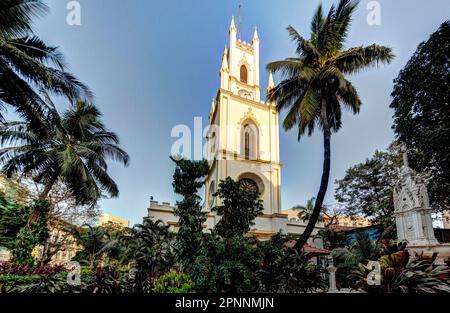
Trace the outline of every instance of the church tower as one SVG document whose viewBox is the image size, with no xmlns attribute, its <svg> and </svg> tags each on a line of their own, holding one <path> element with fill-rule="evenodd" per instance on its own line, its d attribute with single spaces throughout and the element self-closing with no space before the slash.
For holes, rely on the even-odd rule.
<svg viewBox="0 0 450 313">
<path fill-rule="evenodd" d="M 211 104 L 211 110 L 209 116 L 210 127 L 207 136 L 207 157 L 210 163 L 210 171 L 207 177 L 205 187 L 205 205 L 208 209 L 218 204 L 212 195 L 216 192 L 218 183 L 228 177 L 243 183 L 245 187 L 252 188 L 260 192 L 264 207 L 264 213 L 256 222 L 255 228 L 275 232 L 281 228 L 273 224 L 273 217 L 285 217 L 281 212 L 280 172 L 281 168 L 279 150 L 279 134 L 278 113 L 273 102 L 261 101 L 260 68 L 260 40 L 255 26 L 252 42 L 246 42 L 238 38 L 233 17 L 229 30 L 229 43 L 224 50 L 219 74 L 220 78 L 220 86 L 216 95 Z M 267 90 L 274 87 L 273 77 L 270 72 Z"/>
</svg>

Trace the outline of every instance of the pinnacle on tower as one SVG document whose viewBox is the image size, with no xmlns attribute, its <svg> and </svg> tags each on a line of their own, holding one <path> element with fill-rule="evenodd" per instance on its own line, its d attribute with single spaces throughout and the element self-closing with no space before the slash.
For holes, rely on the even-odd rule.
<svg viewBox="0 0 450 313">
<path fill-rule="evenodd" d="M 211 109 L 209 115 L 210 121 L 214 113 L 215 109 L 215 101 L 214 96 L 211 101 Z"/>
<path fill-rule="evenodd" d="M 234 16 L 232 16 L 232 18 L 230 28 L 230 32 L 232 30 L 236 31 L 235 21 L 234 20 Z"/>
<path fill-rule="evenodd" d="M 258 40 L 259 40 L 257 29 L 256 25 L 254 29 L 253 41 Z"/>
<path fill-rule="evenodd" d="M 270 69 L 269 73 L 269 77 L 267 89 L 270 90 L 274 88 L 275 86 L 272 72 Z"/>
<path fill-rule="evenodd" d="M 228 68 L 228 49 L 226 45 L 225 46 L 224 51 L 223 53 L 221 69 L 223 70 L 227 70 Z"/>
</svg>

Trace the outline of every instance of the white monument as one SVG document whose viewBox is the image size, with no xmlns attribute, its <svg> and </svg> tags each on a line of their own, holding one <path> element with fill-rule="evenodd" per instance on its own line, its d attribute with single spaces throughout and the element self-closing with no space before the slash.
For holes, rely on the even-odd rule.
<svg viewBox="0 0 450 313">
<path fill-rule="evenodd" d="M 434 252 L 438 252 L 441 258 L 450 256 L 450 244 L 439 244 L 435 237 L 433 227 L 431 214 L 432 210 L 429 204 L 429 199 L 424 176 L 417 173 L 409 167 L 406 149 L 403 147 L 403 165 L 399 173 L 399 180 L 394 190 L 394 214 L 396 219 L 397 233 L 398 241 L 407 241 L 407 249 L 415 251 L 419 253 L 430 254 Z"/>
</svg>

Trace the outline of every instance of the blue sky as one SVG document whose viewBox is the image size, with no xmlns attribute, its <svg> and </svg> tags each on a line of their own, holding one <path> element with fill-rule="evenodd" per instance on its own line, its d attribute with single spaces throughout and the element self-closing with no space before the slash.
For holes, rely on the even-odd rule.
<svg viewBox="0 0 450 313">
<path fill-rule="evenodd" d="M 244 40 L 251 41 L 253 26 L 257 25 L 261 43 L 261 80 L 264 91 L 268 76 L 263 66 L 268 62 L 294 55 L 294 47 L 287 37 L 286 27 L 291 23 L 304 37 L 309 37 L 309 24 L 314 11 L 321 0 L 281 1 L 245 0 L 196 0 L 185 1 L 179 0 L 152 1 L 146 0 L 80 0 L 82 26 L 70 26 L 66 24 L 67 0 L 48 0 L 52 14 L 36 22 L 36 32 L 49 43 L 60 46 L 70 65 L 70 70 L 91 87 L 96 95 L 96 103 L 104 114 L 105 124 L 120 135 L 122 146 L 131 154 L 131 165 L 127 168 L 111 163 L 110 172 L 120 186 L 120 198 L 101 200 L 101 208 L 106 212 L 130 219 L 132 223 L 142 222 L 152 194 L 156 200 L 174 202 L 176 198 L 171 187 L 173 165 L 168 156 L 174 140 L 170 135 L 173 125 L 184 124 L 193 127 L 194 116 L 202 116 L 205 123 L 210 109 L 210 99 L 215 95 L 219 82 L 218 72 L 224 45 L 228 42 L 228 32 L 231 16 L 237 14 L 238 2 L 242 4 L 242 32 Z M 397 57 L 392 64 L 363 72 L 350 78 L 358 90 L 363 102 L 361 113 L 357 116 L 346 113 L 343 119 L 343 128 L 332 138 L 332 161 L 331 182 L 342 177 L 348 167 L 367 158 L 377 149 L 385 149 L 395 136 L 391 129 L 393 112 L 389 108 L 393 80 L 414 52 L 419 43 L 427 39 L 450 14 L 450 0 L 381 0 L 381 26 L 369 26 L 366 21 L 368 1 L 362 0 L 354 19 L 347 43 L 347 47 L 378 43 L 392 47 Z M 319 133 L 298 143 L 295 132 L 280 131 L 281 160 L 284 164 L 282 172 L 282 202 L 283 210 L 304 202 L 316 194 L 320 181 L 322 162 L 322 138 Z M 334 184 L 330 183 L 326 202 L 332 205 Z M 322 1 L 327 9 L 333 1 Z"/>
</svg>

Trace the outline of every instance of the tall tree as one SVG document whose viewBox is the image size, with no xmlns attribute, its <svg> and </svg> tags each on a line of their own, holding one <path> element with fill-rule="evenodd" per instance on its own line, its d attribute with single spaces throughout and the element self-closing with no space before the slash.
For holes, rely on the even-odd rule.
<svg viewBox="0 0 450 313">
<path fill-rule="evenodd" d="M 362 163 L 350 167 L 346 172 L 344 178 L 336 181 L 335 199 L 343 205 L 343 210 L 347 216 L 363 216 L 369 218 L 375 223 L 383 225 L 386 228 L 395 224 L 393 216 L 394 209 L 393 196 L 393 188 L 398 176 L 398 170 L 402 163 L 402 158 L 398 145 L 394 142 L 387 151 L 376 151 L 373 156 Z"/>
<path fill-rule="evenodd" d="M 175 248 L 179 262 L 183 269 L 189 269 L 193 262 L 197 254 L 201 241 L 203 229 L 203 224 L 206 220 L 205 214 L 202 210 L 201 202 L 201 198 L 198 194 L 198 190 L 204 185 L 204 179 L 208 172 L 209 166 L 206 160 L 198 161 L 192 161 L 184 159 L 178 159 L 172 158 L 176 165 L 176 168 L 173 177 L 173 186 L 175 192 L 183 197 L 182 201 L 177 201 L 174 213 L 179 218 L 178 223 L 179 227 L 175 242 Z"/>
<path fill-rule="evenodd" d="M 219 197 L 221 201 L 221 205 L 212 208 L 211 211 L 216 212 L 221 217 L 220 221 L 216 224 L 215 229 L 220 236 L 227 238 L 235 236 L 241 236 L 248 232 L 253 224 L 254 226 L 254 220 L 263 210 L 262 200 L 259 199 L 260 195 L 257 191 L 242 186 L 241 182 L 236 182 L 229 177 L 219 183 L 218 190 L 214 195 L 215 197 Z"/>
<path fill-rule="evenodd" d="M 311 32 L 309 40 L 305 39 L 291 25 L 287 29 L 290 36 L 297 45 L 296 57 L 267 64 L 268 70 L 282 73 L 283 80 L 268 93 L 268 98 L 273 101 L 277 101 L 277 110 L 289 109 L 282 124 L 285 130 L 292 129 L 295 125 L 298 129 L 298 139 L 305 135 L 311 136 L 317 126 L 322 131 L 324 143 L 324 154 L 323 171 L 319 190 L 316 199 L 314 210 L 304 232 L 296 243 L 294 248 L 300 250 L 309 238 L 319 217 L 328 186 L 330 170 L 330 144 L 332 132 L 337 132 L 341 127 L 342 106 L 355 114 L 359 112 L 361 105 L 361 101 L 355 87 L 344 76 L 359 72 L 365 68 L 383 63 L 388 63 L 395 57 L 390 48 L 374 44 L 366 47 L 356 47 L 344 50 L 344 45 L 351 23 L 351 19 L 359 1 L 345 0 L 340 0 L 337 6 L 333 5 L 325 16 L 321 5 L 317 8 L 311 23 Z"/>
<path fill-rule="evenodd" d="M 107 171 L 107 158 L 121 162 L 127 167 L 129 160 L 129 155 L 118 146 L 119 140 L 116 134 L 107 130 L 101 119 L 101 113 L 94 105 L 83 102 L 79 102 L 61 116 L 51 102 L 47 101 L 47 108 L 48 112 L 41 121 L 38 128 L 31 126 L 29 122 L 9 122 L 0 128 L 0 143 L 4 148 L 0 149 L 0 163 L 3 164 L 2 171 L 9 177 L 17 173 L 32 176 L 36 182 L 43 184 L 45 187 L 40 195 L 40 199 L 46 199 L 57 181 L 64 182 L 79 205 L 95 205 L 104 194 L 113 197 L 117 197 L 119 193 L 118 187 Z M 33 213 L 29 218 L 33 220 Z"/>
<path fill-rule="evenodd" d="M 437 211 L 450 208 L 450 202 L 450 97 L 450 21 L 446 21 L 440 27 L 426 42 L 421 43 L 412 57 L 396 79 L 394 89 L 392 93 L 393 100 L 390 107 L 394 109 L 394 123 L 393 128 L 399 140 L 407 145 L 410 166 L 419 172 L 428 172 L 432 178 L 428 187 L 431 205 Z"/>
<path fill-rule="evenodd" d="M 45 15 L 48 11 L 48 6 L 41 0 L 1 0 L 0 5 L 0 120 L 4 119 L 1 112 L 6 104 L 10 105 L 23 117 L 32 124 L 40 119 L 44 104 L 36 89 L 41 88 L 54 94 L 66 96 L 72 103 L 77 99 L 90 99 L 92 95 L 91 91 L 71 74 L 65 71 L 66 65 L 62 54 L 56 47 L 48 46 L 39 38 L 33 34 L 32 19 Z"/>
</svg>

